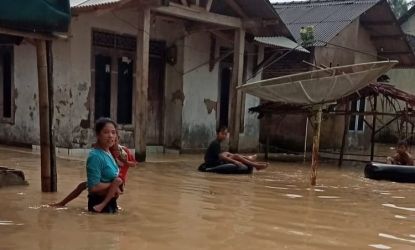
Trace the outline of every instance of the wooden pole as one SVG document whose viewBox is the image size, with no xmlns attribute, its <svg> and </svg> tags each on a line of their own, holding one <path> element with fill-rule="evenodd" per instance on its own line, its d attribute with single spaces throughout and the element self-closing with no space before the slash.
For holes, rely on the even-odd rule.
<svg viewBox="0 0 415 250">
<path fill-rule="evenodd" d="M 148 83 L 149 61 L 150 28 L 150 18 L 151 16 L 149 7 L 138 11 L 138 22 L 137 45 L 136 81 L 134 87 L 135 98 L 134 119 L 135 131 L 134 129 L 135 156 L 137 161 L 142 162 L 146 160 L 146 134 L 148 106 Z"/>
<path fill-rule="evenodd" d="M 49 109 L 49 123 L 50 145 L 50 157 L 51 179 L 51 192 L 57 192 L 57 180 L 56 159 L 55 140 L 53 128 L 54 110 L 54 92 L 53 69 L 53 58 L 52 41 L 46 41 L 47 57 L 47 61 L 48 83 L 48 87 Z"/>
<path fill-rule="evenodd" d="M 230 150 L 232 152 L 237 152 L 239 147 L 240 120 L 241 118 L 242 95 L 240 91 L 237 91 L 236 87 L 242 83 L 243 79 L 244 53 L 245 49 L 245 31 L 242 29 L 238 29 L 235 31 L 234 42 L 234 54 L 233 61 L 232 78 L 230 92 L 230 105 L 231 103 L 230 112 Z"/>
<path fill-rule="evenodd" d="M 319 162 L 319 155 L 320 135 L 321 124 L 322 112 L 322 106 L 320 105 L 314 118 L 313 125 L 313 140 L 312 155 L 311 174 L 310 178 L 311 182 L 311 185 L 314 186 L 316 185 L 317 171 L 318 166 Z"/>
<path fill-rule="evenodd" d="M 41 184 L 42 192 L 51 192 L 51 180 L 50 149 L 49 151 L 50 145 L 49 120 L 49 109 L 48 86 L 47 57 L 46 50 L 46 42 L 42 40 L 36 40 L 37 56 L 38 80 L 39 109 L 40 136 L 41 156 Z"/>
<path fill-rule="evenodd" d="M 371 142 L 371 148 L 370 161 L 373 161 L 374 159 L 375 140 L 376 130 L 376 121 L 377 117 L 376 113 L 377 109 L 377 95 L 374 96 L 374 100 L 373 111 L 374 113 L 372 117 L 372 125 Z"/>
<path fill-rule="evenodd" d="M 344 118 L 344 128 L 343 132 L 342 141 L 338 166 L 341 167 L 343 162 L 345 147 L 346 140 L 348 133 L 349 127 L 350 115 L 348 114 L 350 107 L 349 103 L 347 103 L 346 106 L 346 114 Z"/>
<path fill-rule="evenodd" d="M 305 132 L 304 143 L 304 153 L 303 158 L 304 162 L 306 161 L 307 145 L 308 129 L 309 119 L 307 115 L 306 118 Z"/>
</svg>

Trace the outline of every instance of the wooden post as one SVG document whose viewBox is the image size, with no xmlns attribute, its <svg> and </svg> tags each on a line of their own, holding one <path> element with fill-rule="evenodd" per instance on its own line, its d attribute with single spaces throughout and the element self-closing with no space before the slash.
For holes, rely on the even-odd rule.
<svg viewBox="0 0 415 250">
<path fill-rule="evenodd" d="M 229 119 L 230 127 L 230 152 L 237 152 L 239 147 L 240 120 L 241 114 L 242 96 L 240 91 L 237 91 L 236 87 L 242 83 L 243 79 L 244 53 L 245 49 L 245 31 L 241 29 L 237 29 L 235 32 L 234 41 L 234 54 L 233 61 L 232 78 L 230 90 L 230 105 L 231 103 L 230 112 L 230 121 Z"/>
<path fill-rule="evenodd" d="M 54 108 L 54 96 L 53 65 L 53 58 L 52 41 L 46 41 L 47 57 L 47 61 L 48 83 L 48 87 L 49 109 L 49 129 L 48 127 L 50 138 L 50 148 L 49 146 L 50 153 L 50 157 L 51 179 L 51 192 L 57 192 L 57 179 L 56 160 L 55 139 L 53 130 Z"/>
<path fill-rule="evenodd" d="M 371 142 L 371 148 L 370 161 L 373 161 L 374 159 L 375 140 L 376 130 L 376 124 L 377 114 L 376 116 L 377 108 L 377 95 L 375 95 L 374 98 L 373 112 L 372 121 L 372 125 Z"/>
<path fill-rule="evenodd" d="M 51 181 L 50 148 L 49 118 L 49 109 L 48 86 L 47 57 L 46 50 L 46 42 L 42 40 L 36 40 L 37 56 L 38 80 L 39 113 L 40 131 L 41 162 L 41 184 L 42 192 L 51 192 Z"/>
<path fill-rule="evenodd" d="M 137 161 L 142 162 L 146 160 L 146 134 L 148 102 L 148 83 L 149 61 L 150 26 L 150 8 L 146 8 L 138 11 L 138 17 L 137 49 L 136 64 L 136 79 L 134 87 L 135 98 L 134 119 L 135 131 L 134 129 L 135 156 Z"/>
<path fill-rule="evenodd" d="M 305 131 L 304 144 L 304 151 L 303 158 L 304 162 L 306 161 L 307 145 L 308 133 L 308 129 L 309 119 L 307 115 L 306 117 Z"/>
<path fill-rule="evenodd" d="M 320 135 L 321 124 L 322 112 L 322 106 L 320 105 L 316 114 L 314 118 L 313 125 L 313 139 L 312 154 L 311 175 L 310 180 L 311 178 L 311 185 L 314 186 L 316 185 L 317 171 L 318 166 L 319 162 L 319 155 Z"/>
<path fill-rule="evenodd" d="M 341 167 L 343 162 L 345 148 L 346 138 L 348 134 L 349 126 L 349 122 L 350 116 L 348 113 L 350 109 L 350 107 L 349 103 L 346 103 L 345 113 L 344 127 L 342 141 L 338 166 Z"/>
</svg>

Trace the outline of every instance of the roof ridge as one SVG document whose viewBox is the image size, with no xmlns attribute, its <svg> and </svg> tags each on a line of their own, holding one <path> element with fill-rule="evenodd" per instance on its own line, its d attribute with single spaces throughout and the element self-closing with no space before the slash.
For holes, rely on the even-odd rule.
<svg viewBox="0 0 415 250">
<path fill-rule="evenodd" d="M 311 5 L 315 6 L 322 5 L 320 6 L 329 5 L 336 5 L 355 4 L 359 4 L 372 3 L 382 1 L 380 0 L 305 0 L 303 1 L 295 1 L 279 2 L 273 3 L 274 8 L 276 8 L 288 6 L 300 6 Z"/>
</svg>

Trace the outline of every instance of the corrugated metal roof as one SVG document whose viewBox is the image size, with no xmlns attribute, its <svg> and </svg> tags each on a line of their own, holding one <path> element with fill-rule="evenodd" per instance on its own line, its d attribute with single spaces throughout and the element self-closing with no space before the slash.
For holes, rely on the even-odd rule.
<svg viewBox="0 0 415 250">
<path fill-rule="evenodd" d="M 290 49 L 294 49 L 302 52 L 309 53 L 311 53 L 310 52 L 295 42 L 291 40 L 286 37 L 278 36 L 274 37 L 255 37 L 255 41 L 256 41 L 263 44 L 268 45 L 286 48 Z"/>
<path fill-rule="evenodd" d="M 291 37 L 291 34 L 289 30 L 268 0 L 235 0 L 236 3 L 243 11 L 249 18 L 261 18 L 267 20 L 275 20 L 275 25 L 270 26 L 262 28 L 259 32 L 261 36 L 286 36 Z M 220 14 L 225 15 L 238 17 L 238 14 L 233 11 L 224 0 L 215 0 L 212 5 L 211 12 Z"/>
<path fill-rule="evenodd" d="M 369 9 L 382 0 L 320 0 L 318 1 L 283 3 L 274 4 L 275 9 L 290 30 L 292 34 L 297 41 L 301 41 L 300 34 L 301 27 L 308 26 L 314 26 L 316 40 L 328 42 L 349 24 Z M 316 46 L 321 46 L 325 43 L 321 42 L 314 45 Z"/>
<path fill-rule="evenodd" d="M 71 8 L 86 8 L 99 6 L 115 4 L 122 1 L 123 0 L 70 0 L 70 4 Z"/>
</svg>

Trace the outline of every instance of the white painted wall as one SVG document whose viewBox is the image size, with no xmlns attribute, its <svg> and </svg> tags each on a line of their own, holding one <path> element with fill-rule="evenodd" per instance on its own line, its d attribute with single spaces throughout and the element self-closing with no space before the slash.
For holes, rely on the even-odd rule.
<svg viewBox="0 0 415 250">
<path fill-rule="evenodd" d="M 257 107 L 260 103 L 260 98 L 247 94 L 245 98 L 244 113 L 244 129 L 240 135 L 239 144 L 239 150 L 242 152 L 257 152 L 259 148 L 259 138 L 260 122 L 255 113 L 250 113 L 248 108 Z M 247 71 L 246 75 L 247 83 L 250 83 L 261 80 L 262 74 L 260 73 L 252 78 L 255 65 L 255 58 L 257 52 L 254 47 L 254 46 L 246 45 L 247 55 Z M 261 59 L 257 60 L 261 62 Z"/>
<path fill-rule="evenodd" d="M 185 97 L 182 114 L 183 118 L 182 129 L 182 149 L 201 149 L 206 148 L 215 135 L 216 121 L 216 111 L 213 111 L 209 114 L 203 99 L 208 99 L 216 102 L 218 98 L 219 74 L 217 64 L 211 73 L 209 70 L 209 61 L 210 41 L 208 33 L 197 33 L 186 37 L 184 40 L 184 62 L 183 91 Z"/>
<path fill-rule="evenodd" d="M 0 123 L 0 141 L 8 143 L 12 142 L 17 143 L 26 143 L 30 144 L 39 141 L 38 99 L 37 71 L 36 64 L 36 49 L 31 43 L 24 42 L 19 46 L 15 46 L 14 53 L 13 52 L 14 60 L 13 71 L 15 95 L 14 104 L 15 110 L 15 119 L 14 124 Z"/>
<path fill-rule="evenodd" d="M 407 21 L 402 24 L 401 23 L 401 27 L 404 33 L 412 35 L 415 35 L 415 16 L 413 15 L 410 17 L 409 17 Z"/>
</svg>

